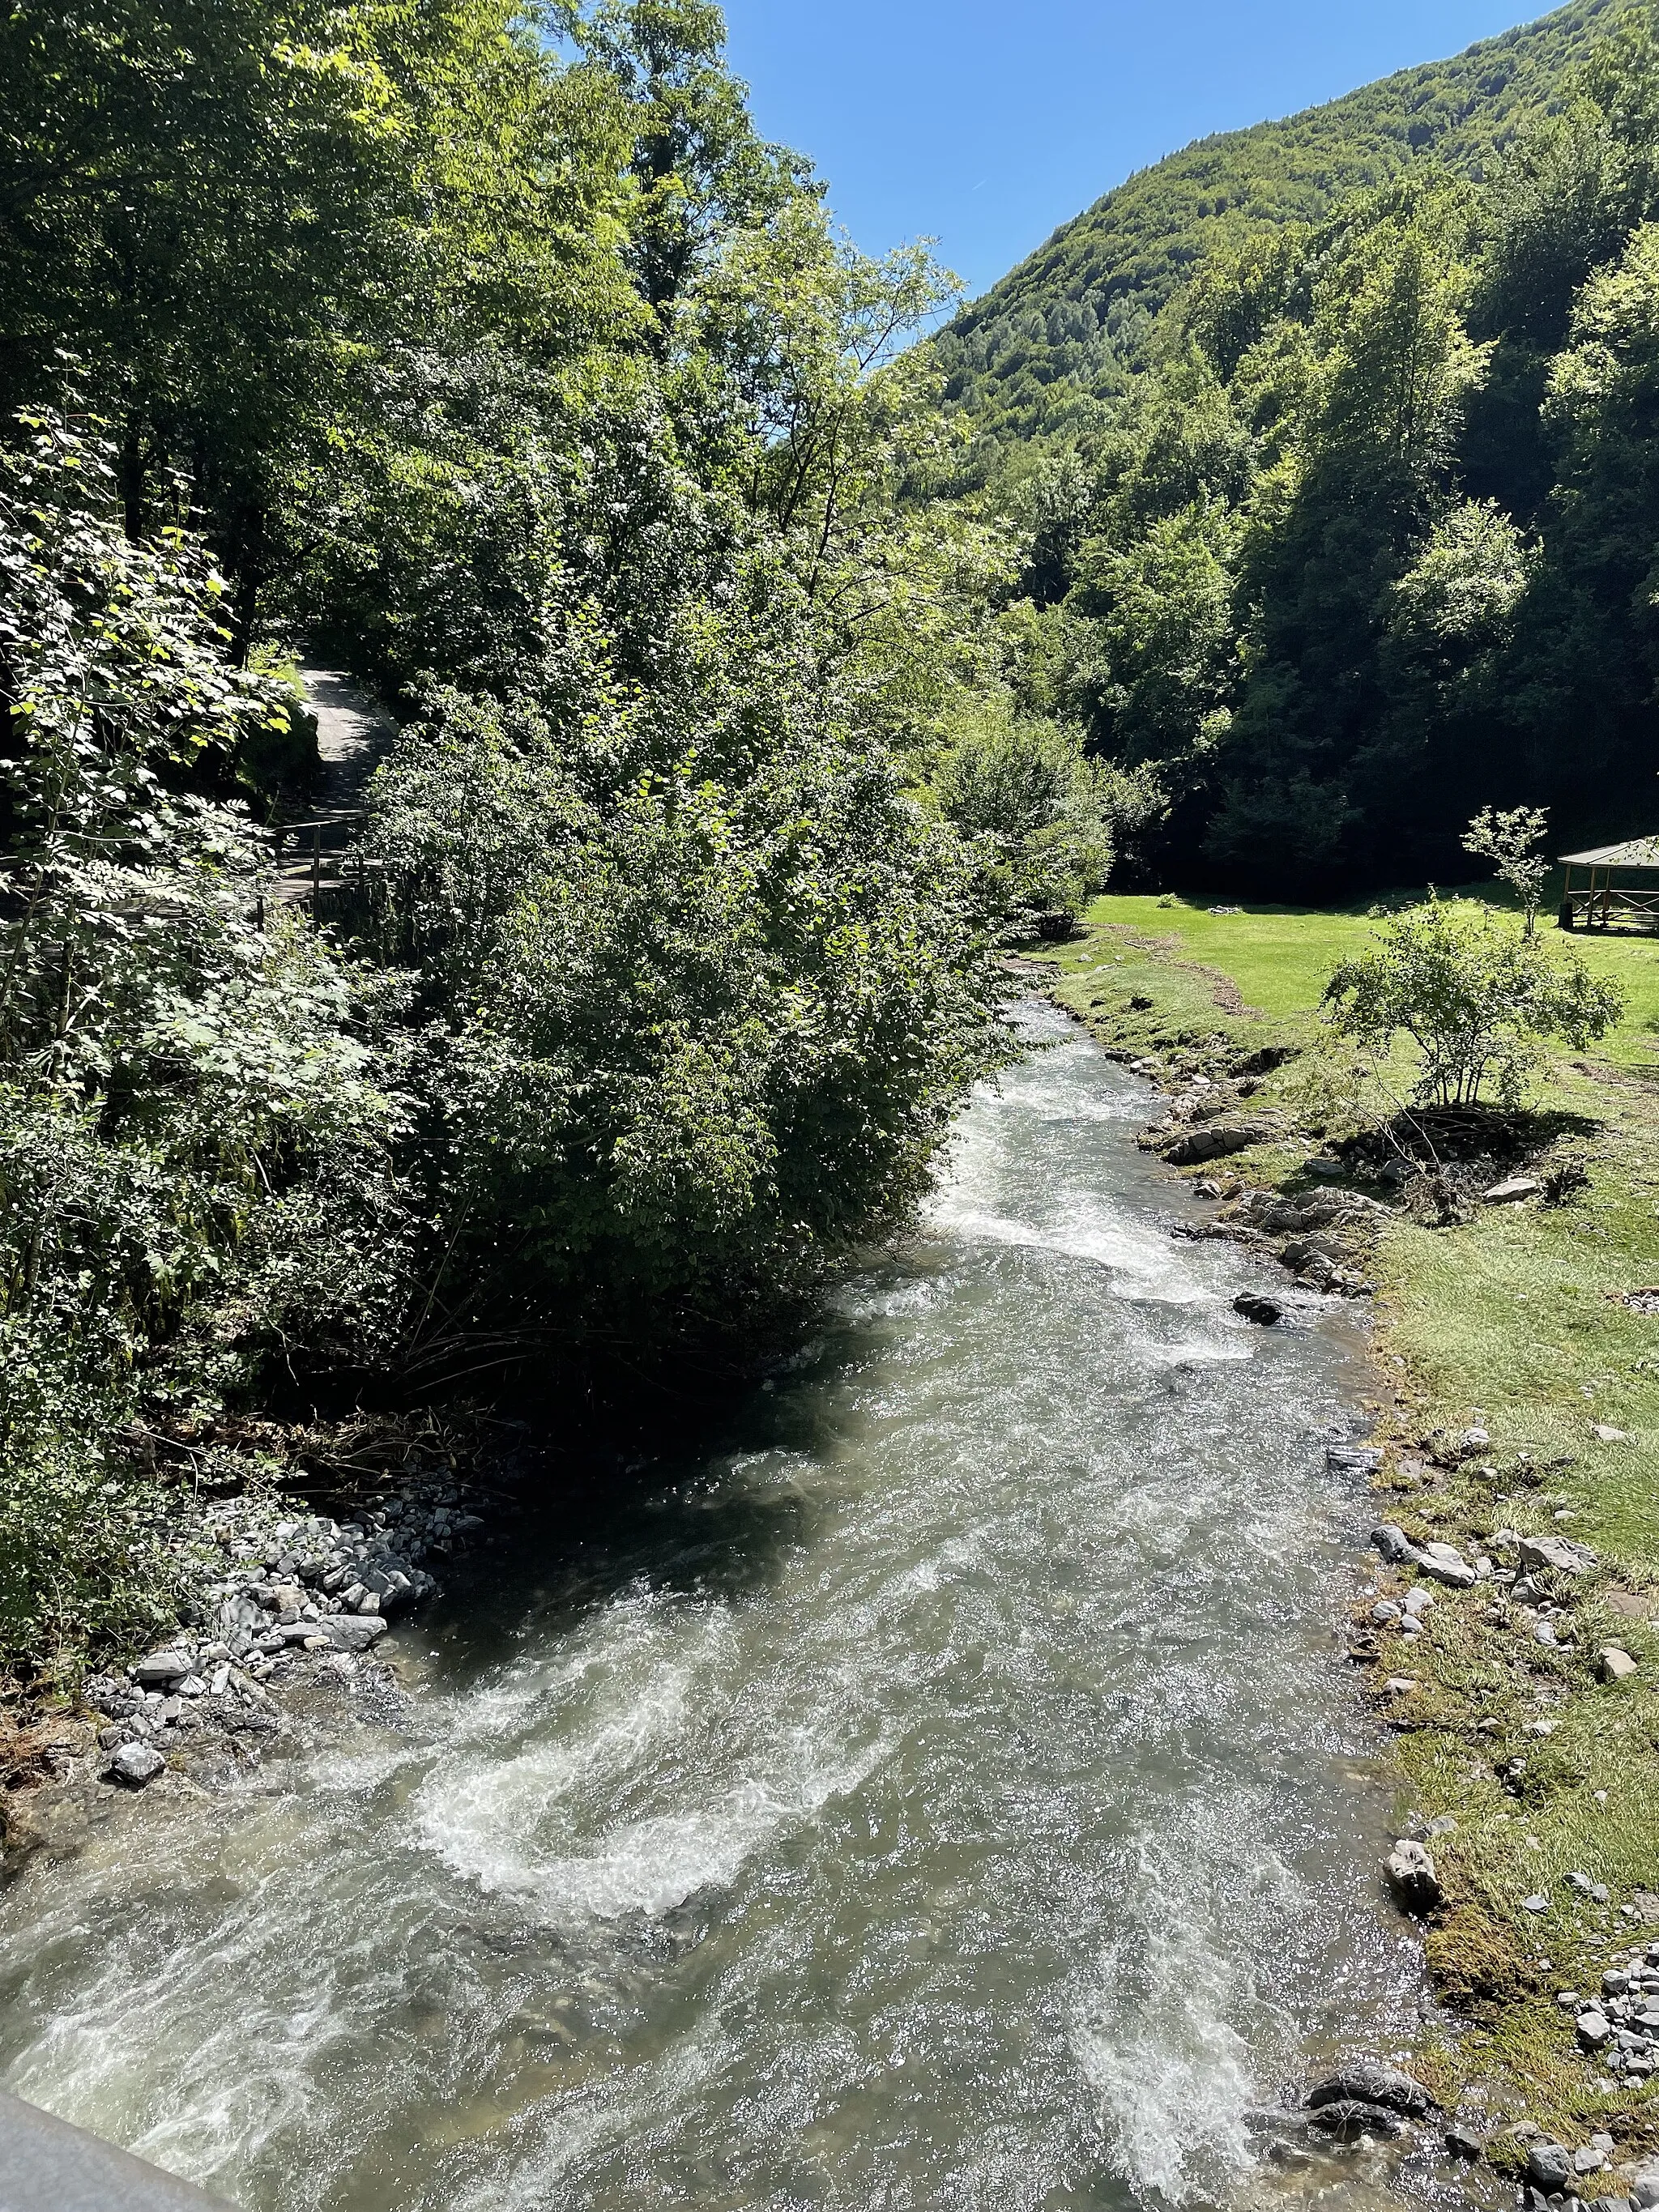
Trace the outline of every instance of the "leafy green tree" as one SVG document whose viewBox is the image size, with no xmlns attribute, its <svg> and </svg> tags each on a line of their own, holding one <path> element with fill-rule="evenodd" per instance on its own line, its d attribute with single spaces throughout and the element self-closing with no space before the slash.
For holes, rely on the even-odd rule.
<svg viewBox="0 0 1659 2212">
<path fill-rule="evenodd" d="M 1547 810 L 1525 807 L 1503 811 L 1487 806 L 1473 818 L 1462 842 L 1466 852 L 1492 860 L 1497 876 L 1511 888 L 1522 906 L 1527 938 L 1535 935 L 1536 916 L 1551 864 L 1540 849 L 1547 830 Z"/>
<path fill-rule="evenodd" d="M 1093 618 L 1097 660 L 1077 669 L 1073 683 L 1089 707 L 1091 726 L 1106 753 L 1114 759 L 1195 764 L 1212 750 L 1227 726 L 1239 671 L 1235 599 L 1237 527 L 1229 510 L 1218 501 L 1198 505 L 1158 520 L 1124 551 L 1095 540 L 1085 551 L 1071 608 Z"/>
<path fill-rule="evenodd" d="M 1306 312 L 1310 227 L 1291 223 L 1281 229 L 1247 239 L 1231 252 L 1218 253 L 1201 264 L 1190 288 L 1179 304 L 1181 331 L 1199 348 L 1223 384 L 1231 386 L 1243 362 L 1298 306 Z"/>
<path fill-rule="evenodd" d="M 1540 568 L 1540 550 L 1495 502 L 1466 501 L 1451 507 L 1435 522 L 1409 568 L 1385 589 L 1379 608 L 1382 629 L 1377 653 L 1379 697 L 1376 724 L 1354 752 L 1350 787 L 1371 836 L 1400 858 L 1404 869 L 1439 873 L 1449 858 L 1446 824 L 1452 810 L 1473 804 L 1495 778 L 1513 779 L 1517 765 L 1513 739 L 1503 732 L 1512 659 Z"/>
<path fill-rule="evenodd" d="M 1148 393 L 1133 433 L 1136 451 L 1113 496 L 1108 533 L 1122 540 L 1160 520 L 1205 502 L 1237 504 L 1246 495 L 1255 472 L 1255 453 L 1247 426 L 1239 420 L 1229 393 L 1202 355 L 1194 349 L 1166 366 Z"/>
<path fill-rule="evenodd" d="M 861 578 L 844 573 L 844 562 L 872 520 L 884 521 L 899 483 L 938 434 L 935 376 L 907 349 L 956 295 L 957 286 L 921 242 L 874 261 L 832 235 L 817 197 L 797 191 L 768 227 L 733 231 L 692 295 L 700 392 L 726 405 L 726 431 L 741 461 L 735 473 L 750 510 L 772 520 L 790 545 L 808 596 L 834 594 L 842 608 L 862 603 Z"/>
<path fill-rule="evenodd" d="M 1099 496 L 1094 472 L 1074 446 L 1042 458 L 1024 491 L 1029 507 L 1030 551 L 1024 580 L 1029 595 L 1039 607 L 1064 599 L 1077 573 L 1077 564 Z"/>
<path fill-rule="evenodd" d="M 626 330 L 621 278 L 604 233 L 621 215 L 621 106 L 594 76 L 558 70 L 529 35 L 515 0 L 167 0 L 159 8 L 118 0 L 78 13 L 23 2 L 0 26 L 0 401 L 7 410 L 45 397 L 68 352 L 82 392 L 117 427 L 125 520 L 133 537 L 200 510 L 235 588 L 232 615 L 241 643 L 251 641 L 259 588 L 284 572 L 309 532 L 304 510 L 343 448 L 377 434 L 378 368 L 398 348 L 421 343 L 458 353 L 503 326 L 540 352 Z"/>
<path fill-rule="evenodd" d="M 1412 566 L 1390 588 L 1389 627 L 1395 636 L 1413 640 L 1423 652 L 1440 655 L 1446 669 L 1463 665 L 1471 651 L 1487 650 L 1505 641 L 1530 580 L 1535 556 L 1513 521 L 1495 502 L 1463 501 L 1437 519 Z"/>
<path fill-rule="evenodd" d="M 1338 468 L 1398 495 L 1431 494 L 1454 449 L 1464 398 L 1483 379 L 1486 356 L 1469 339 L 1462 317 L 1470 278 L 1462 258 L 1469 228 L 1467 197 L 1454 193 L 1401 192 L 1384 204 L 1375 221 L 1364 223 L 1316 296 L 1315 316 L 1326 366 L 1324 403 L 1310 440 L 1310 468 Z"/>
<path fill-rule="evenodd" d="M 1482 904 L 1437 901 L 1386 919 L 1376 932 L 1376 949 L 1339 965 L 1328 982 L 1323 1000 L 1334 1032 L 1360 1045 L 1380 1071 L 1402 1034 L 1418 1056 L 1419 1073 L 1413 1095 L 1419 1104 L 1474 1105 L 1489 1091 L 1507 1107 L 1521 1104 L 1549 1041 L 1559 1039 L 1582 1052 L 1617 1023 L 1624 997 L 1614 981 L 1594 976 L 1576 955 L 1556 958 L 1537 938 L 1516 931 Z"/>
<path fill-rule="evenodd" d="M 1331 885 L 1343 863 L 1346 829 L 1358 819 L 1349 764 L 1374 732 L 1386 702 L 1382 650 L 1391 592 L 1448 500 L 1447 474 L 1467 393 L 1482 374 L 1484 355 L 1469 342 L 1457 307 L 1466 285 L 1467 210 L 1455 194 L 1401 188 L 1359 214 L 1313 295 L 1313 328 L 1318 362 L 1302 426 L 1274 477 L 1261 486 L 1243 543 L 1240 591 L 1249 610 L 1245 632 L 1245 677 L 1218 777 L 1222 799 L 1206 841 L 1215 859 L 1256 882 L 1270 872 L 1311 889 Z"/>
<path fill-rule="evenodd" d="M 1547 407 L 1562 452 L 1555 538 L 1572 560 L 1575 573 L 1595 594 L 1602 618 L 1601 646 L 1614 648 L 1614 624 L 1631 625 L 1626 653 L 1638 655 L 1644 672 L 1656 667 L 1650 585 L 1659 556 L 1655 502 L 1659 477 L 1659 222 L 1637 230 L 1619 261 L 1598 271 L 1583 289 L 1574 312 L 1569 346 L 1554 364 Z"/>
<path fill-rule="evenodd" d="M 562 0 L 554 11 L 565 35 L 623 93 L 632 143 L 627 165 L 635 189 L 627 220 L 626 260 L 657 325 L 659 346 L 672 343 L 676 308 L 699 269 L 730 234 L 762 228 L 807 191 L 808 166 L 798 157 L 758 139 L 748 112 L 744 88 L 725 65 L 726 26 L 720 7 L 702 0 Z"/>
<path fill-rule="evenodd" d="M 974 842 L 980 860 L 983 900 L 989 913 L 1010 936 L 1028 938 L 1046 917 L 1076 918 L 1088 901 L 1103 889 L 1111 869 L 1116 827 L 1137 827 L 1157 810 L 1162 797 L 1150 774 L 1131 775 L 1085 755 L 1079 732 L 1062 725 L 1019 717 L 1006 702 L 993 698 L 964 711 L 933 781 L 933 795 L 941 814 Z"/>
</svg>

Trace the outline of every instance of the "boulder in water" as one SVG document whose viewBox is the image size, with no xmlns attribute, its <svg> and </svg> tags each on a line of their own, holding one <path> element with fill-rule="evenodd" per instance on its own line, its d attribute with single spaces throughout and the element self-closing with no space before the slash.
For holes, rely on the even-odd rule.
<svg viewBox="0 0 1659 2212">
<path fill-rule="evenodd" d="M 1385 1870 L 1389 1885 L 1401 1905 L 1413 1912 L 1425 1913 L 1436 1908 L 1443 1899 L 1431 1857 L 1422 1844 L 1409 1838 L 1399 1840 L 1386 1863 Z"/>
<path fill-rule="evenodd" d="M 387 1624 L 384 1617 L 377 1613 L 324 1616 L 314 1626 L 319 1635 L 339 1650 L 357 1652 L 368 1650 L 386 1632 Z"/>
<path fill-rule="evenodd" d="M 164 1758 L 152 1747 L 138 1741 L 123 1744 L 115 1753 L 110 1770 L 112 1778 L 132 1787 L 143 1787 L 162 1771 L 166 1763 Z"/>
<path fill-rule="evenodd" d="M 1378 1448 L 1368 1446 L 1332 1446 L 1327 1448 L 1326 1456 L 1328 1467 L 1334 1472 L 1368 1474 L 1376 1472 L 1383 1463 L 1383 1454 Z"/>
<path fill-rule="evenodd" d="M 1406 2073 L 1378 2062 L 1362 2059 L 1346 2063 L 1339 2070 L 1318 2082 L 1307 2094 L 1306 2105 L 1316 2109 L 1334 2102 L 1352 2101 L 1383 2106 L 1413 2118 L 1423 2117 L 1435 2107 L 1430 2093 Z"/>
<path fill-rule="evenodd" d="M 1283 1309 L 1279 1304 L 1268 1297 L 1253 1292 L 1243 1292 L 1233 1300 L 1234 1310 L 1247 1320 L 1257 1325 L 1267 1327 L 1276 1325 L 1282 1317 Z"/>
<path fill-rule="evenodd" d="M 1316 2108 L 1310 2115 L 1310 2126 L 1340 2142 L 1354 2142 L 1363 2136 L 1396 2137 L 1405 2132 L 1406 2120 L 1392 2108 L 1356 2100 L 1337 2100 Z"/>
</svg>

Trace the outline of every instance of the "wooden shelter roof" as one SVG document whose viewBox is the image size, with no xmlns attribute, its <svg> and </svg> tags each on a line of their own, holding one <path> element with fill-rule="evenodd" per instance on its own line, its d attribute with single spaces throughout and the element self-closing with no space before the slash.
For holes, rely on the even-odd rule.
<svg viewBox="0 0 1659 2212">
<path fill-rule="evenodd" d="M 1559 856 L 1561 865 L 1627 868 L 1659 869 L 1659 834 L 1569 855 Z"/>
</svg>

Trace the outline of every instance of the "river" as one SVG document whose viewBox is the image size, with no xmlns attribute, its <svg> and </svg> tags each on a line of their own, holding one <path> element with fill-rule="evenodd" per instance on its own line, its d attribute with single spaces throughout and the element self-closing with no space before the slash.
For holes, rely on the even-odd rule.
<svg viewBox="0 0 1659 2212">
<path fill-rule="evenodd" d="M 37 1863 L 0 1898 L 0 2078 L 13 2089 L 260 2212 L 1032 2212 L 1234 2197 L 1252 2185 L 1249 2112 L 1336 2051 L 1398 2049 L 1420 1998 L 1416 1952 L 1377 1894 L 1387 1796 L 1370 1766 L 1378 1755 L 1332 1636 L 1364 1501 L 1326 1465 L 1326 1442 L 1356 1434 L 1365 1373 L 1351 1311 L 1307 1305 L 1277 1331 L 1249 1328 L 1231 1310 L 1254 1265 L 1232 1247 L 1168 1234 L 1188 1200 L 1133 1144 L 1148 1094 L 1055 1016 L 1036 1012 L 1042 1048 L 964 1115 L 951 1178 L 912 1246 L 836 1297 L 815 1339 L 664 1478 L 566 1532 L 488 1556 L 400 1638 L 413 1697 L 382 1723 L 307 1718 L 299 1749 L 226 1796 L 134 1806 L 76 1859 Z"/>
</svg>

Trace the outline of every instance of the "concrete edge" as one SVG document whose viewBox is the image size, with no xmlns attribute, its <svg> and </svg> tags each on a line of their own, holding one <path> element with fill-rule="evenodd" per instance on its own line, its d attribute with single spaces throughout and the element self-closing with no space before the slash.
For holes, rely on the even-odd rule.
<svg viewBox="0 0 1659 2212">
<path fill-rule="evenodd" d="M 196 2187 L 0 2089 L 0 2212 L 236 2212 L 226 2200 L 206 2194 Z"/>
</svg>

